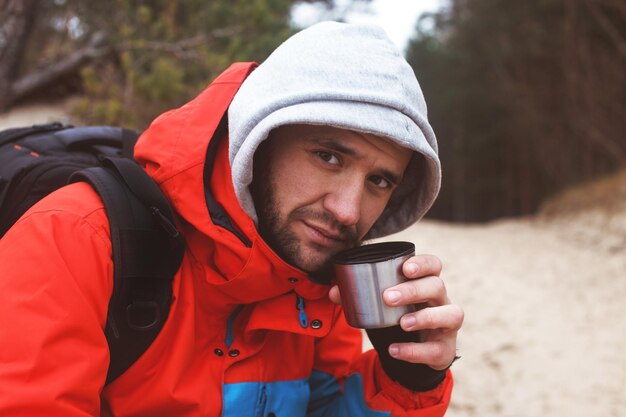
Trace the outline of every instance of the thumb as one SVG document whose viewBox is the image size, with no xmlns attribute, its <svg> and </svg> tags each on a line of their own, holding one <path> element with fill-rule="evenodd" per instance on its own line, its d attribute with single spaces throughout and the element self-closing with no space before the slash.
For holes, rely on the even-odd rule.
<svg viewBox="0 0 626 417">
<path fill-rule="evenodd" d="M 331 301 L 336 304 L 341 304 L 341 301 L 339 289 L 337 285 L 334 285 L 330 290 L 328 295 Z"/>
</svg>

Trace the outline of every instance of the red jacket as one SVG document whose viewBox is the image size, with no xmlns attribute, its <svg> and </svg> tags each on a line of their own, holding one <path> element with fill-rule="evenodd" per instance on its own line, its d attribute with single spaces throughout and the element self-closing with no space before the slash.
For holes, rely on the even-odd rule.
<svg viewBox="0 0 626 417">
<path fill-rule="evenodd" d="M 109 358 L 104 328 L 113 275 L 109 229 L 102 202 L 90 187 L 82 183 L 67 186 L 39 202 L 16 223 L 0 242 L 0 413 L 4 416 L 287 416 L 442 416 L 448 406 L 452 385 L 451 373 L 433 392 L 413 393 L 391 381 L 383 371 L 374 350 L 361 354 L 361 332 L 348 326 L 339 307 L 328 301 L 328 286 L 312 282 L 305 273 L 283 262 L 260 238 L 251 219 L 241 210 L 233 191 L 228 160 L 228 139 L 219 124 L 233 96 L 255 64 L 234 64 L 194 100 L 159 117 L 142 136 L 136 148 L 136 158 L 161 187 L 176 209 L 188 247 L 173 285 L 173 303 L 165 327 L 144 355 L 118 379 L 103 389 Z M 304 300 L 304 309 L 297 309 L 297 300 Z M 223 225 L 224 214 L 231 224 Z"/>
</svg>

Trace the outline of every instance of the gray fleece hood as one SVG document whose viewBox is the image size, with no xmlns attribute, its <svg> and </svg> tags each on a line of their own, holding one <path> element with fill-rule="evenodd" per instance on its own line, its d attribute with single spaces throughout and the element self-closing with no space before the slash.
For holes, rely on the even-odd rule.
<svg viewBox="0 0 626 417">
<path fill-rule="evenodd" d="M 241 206 L 256 223 L 257 218 L 249 187 L 252 180 L 254 154 L 259 144 L 268 137 L 270 131 L 282 125 L 291 124 L 326 125 L 386 137 L 415 152 L 403 179 L 381 216 L 369 232 L 368 238 L 380 237 L 403 230 L 420 219 L 432 205 L 440 189 L 441 173 L 435 135 L 427 119 L 426 103 L 413 71 L 400 52 L 381 29 L 375 26 L 326 22 L 317 24 L 294 35 L 281 45 L 245 80 L 229 107 L 229 154 L 235 191 Z"/>
</svg>

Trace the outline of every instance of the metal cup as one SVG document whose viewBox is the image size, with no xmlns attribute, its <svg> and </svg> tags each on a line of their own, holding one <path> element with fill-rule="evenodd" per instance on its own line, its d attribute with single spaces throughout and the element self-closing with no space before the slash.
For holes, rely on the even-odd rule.
<svg viewBox="0 0 626 417">
<path fill-rule="evenodd" d="M 391 307 L 385 304 L 382 297 L 384 290 L 408 280 L 402 272 L 402 264 L 415 253 L 415 245 L 409 242 L 395 241 L 366 245 L 341 252 L 333 258 L 333 262 L 337 283 L 340 290 L 342 304 L 347 321 L 353 327 L 368 329 L 382 328 L 398 325 L 402 316 L 416 310 L 414 305 Z"/>
</svg>

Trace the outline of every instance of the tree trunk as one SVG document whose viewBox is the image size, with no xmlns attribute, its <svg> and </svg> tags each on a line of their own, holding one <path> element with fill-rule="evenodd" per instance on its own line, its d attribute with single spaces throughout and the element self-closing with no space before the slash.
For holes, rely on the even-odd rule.
<svg viewBox="0 0 626 417">
<path fill-rule="evenodd" d="M 103 33 L 96 33 L 92 37 L 89 43 L 84 47 L 70 54 L 45 68 L 22 77 L 14 81 L 10 89 L 9 93 L 11 102 L 29 95 L 41 89 L 62 78 L 75 73 L 88 63 L 95 59 L 102 57 L 109 53 L 111 50 Z"/>
<path fill-rule="evenodd" d="M 4 110 L 12 101 L 11 96 L 12 84 L 18 75 L 24 52 L 26 43 L 31 32 L 39 0 L 5 0 L 0 3 L 0 111 Z"/>
</svg>

